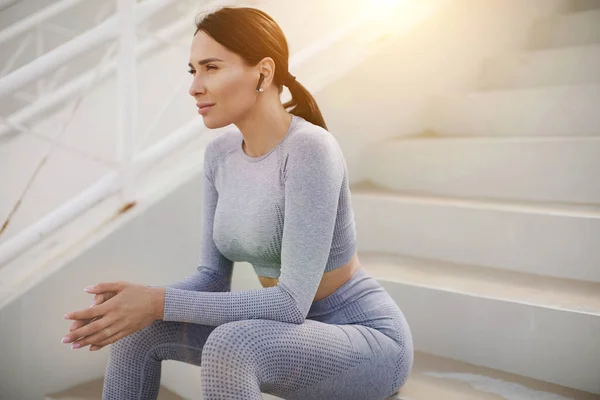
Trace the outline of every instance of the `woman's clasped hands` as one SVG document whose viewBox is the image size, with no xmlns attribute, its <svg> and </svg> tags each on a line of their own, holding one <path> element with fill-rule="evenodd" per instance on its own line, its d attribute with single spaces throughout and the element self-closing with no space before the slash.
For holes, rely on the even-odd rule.
<svg viewBox="0 0 600 400">
<path fill-rule="evenodd" d="M 121 282 L 101 283 L 93 286 L 85 287 L 85 291 L 94 295 L 94 301 L 89 308 L 65 314 L 63 318 L 73 320 L 69 333 L 62 339 L 62 343 L 71 343 L 73 350 L 90 345 L 90 351 L 98 350 L 146 327 L 163 317 L 164 288 L 151 288 L 147 286 L 120 281 Z"/>
</svg>

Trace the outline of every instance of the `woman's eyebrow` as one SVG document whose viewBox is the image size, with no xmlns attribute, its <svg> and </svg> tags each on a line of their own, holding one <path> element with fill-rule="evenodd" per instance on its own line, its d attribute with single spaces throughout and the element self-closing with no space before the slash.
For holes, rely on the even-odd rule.
<svg viewBox="0 0 600 400">
<path fill-rule="evenodd" d="M 221 62 L 225 61 L 218 58 L 213 58 L 215 57 L 211 58 L 204 59 L 198 62 L 199 65 L 203 65 L 208 63 L 211 62 Z M 193 65 L 190 63 L 187 64 L 192 68 L 193 68 Z"/>
</svg>

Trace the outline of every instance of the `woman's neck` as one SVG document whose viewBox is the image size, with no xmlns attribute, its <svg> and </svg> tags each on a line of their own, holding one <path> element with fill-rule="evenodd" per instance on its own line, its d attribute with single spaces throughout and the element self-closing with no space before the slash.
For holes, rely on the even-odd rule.
<svg viewBox="0 0 600 400">
<path fill-rule="evenodd" d="M 292 115 L 286 111 L 280 103 L 278 107 L 265 108 L 261 109 L 258 106 L 249 116 L 235 124 L 241 132 L 243 137 L 243 142 L 242 147 L 245 153 L 251 157 L 259 157 L 267 153 L 283 140 L 290 127 Z"/>
</svg>

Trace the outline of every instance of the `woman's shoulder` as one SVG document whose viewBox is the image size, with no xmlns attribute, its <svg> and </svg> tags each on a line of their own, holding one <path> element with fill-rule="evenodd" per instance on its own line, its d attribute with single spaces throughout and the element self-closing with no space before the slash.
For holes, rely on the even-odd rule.
<svg viewBox="0 0 600 400">
<path fill-rule="evenodd" d="M 290 136 L 288 144 L 288 150 L 291 152 L 299 152 L 303 153 L 321 150 L 337 151 L 341 151 L 339 144 L 335 136 L 325 129 L 306 120 L 301 117 L 296 116 L 295 121 L 294 132 Z"/>
</svg>

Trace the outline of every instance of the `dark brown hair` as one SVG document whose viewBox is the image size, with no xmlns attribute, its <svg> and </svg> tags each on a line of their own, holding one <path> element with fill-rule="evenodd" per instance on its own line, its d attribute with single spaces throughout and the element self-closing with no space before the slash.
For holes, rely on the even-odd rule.
<svg viewBox="0 0 600 400">
<path fill-rule="evenodd" d="M 286 110 L 291 107 L 289 112 L 325 129 L 327 128 L 320 110 L 314 98 L 306 88 L 294 79 L 288 79 L 290 73 L 288 69 L 289 50 L 287 41 L 279 25 L 266 13 L 258 9 L 246 7 L 224 7 L 205 15 L 196 21 L 196 30 L 195 35 L 201 30 L 210 36 L 217 42 L 238 55 L 250 66 L 254 66 L 265 57 L 271 57 L 275 63 L 275 75 L 273 81 L 282 93 L 284 83 L 288 88 L 292 96 L 291 100 L 283 105 Z"/>
</svg>

